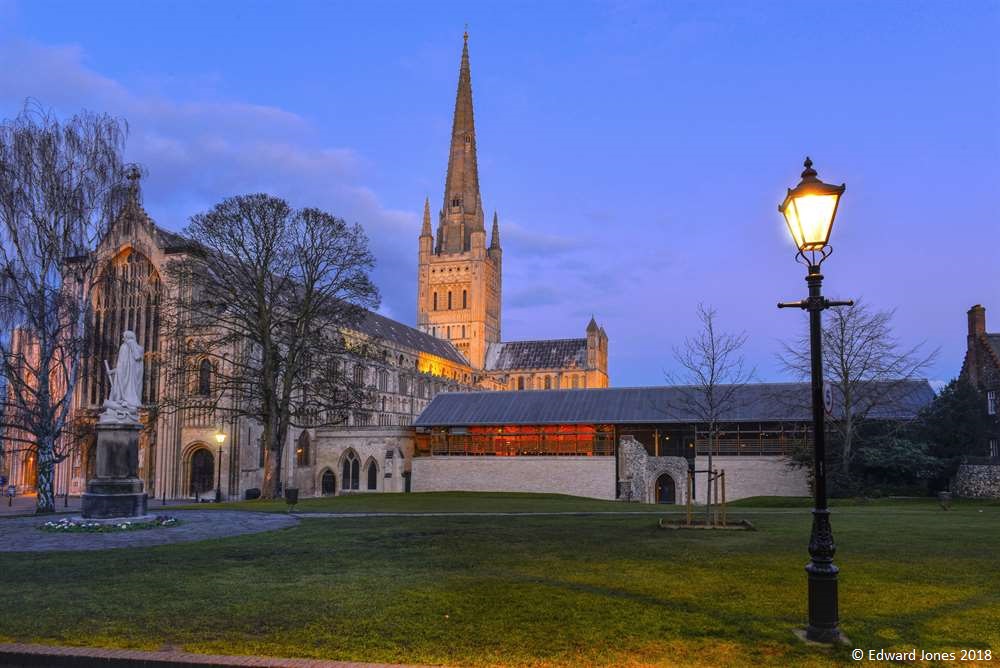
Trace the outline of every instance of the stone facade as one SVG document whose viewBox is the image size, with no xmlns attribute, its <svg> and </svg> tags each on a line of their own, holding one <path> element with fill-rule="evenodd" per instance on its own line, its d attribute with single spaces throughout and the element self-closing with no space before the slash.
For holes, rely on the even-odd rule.
<svg viewBox="0 0 1000 668">
<path fill-rule="evenodd" d="M 969 498 L 1000 498 L 1000 464 L 961 464 L 952 482 L 951 488 L 957 496 Z"/>
<path fill-rule="evenodd" d="M 712 466 L 718 471 L 725 471 L 727 501 L 756 496 L 810 496 L 808 469 L 789 467 L 787 458 L 778 456 L 713 456 Z M 705 503 L 706 474 L 701 473 L 696 476 L 696 489 L 695 500 L 699 503 Z M 707 469 L 707 456 L 697 456 L 695 467 L 698 471 Z"/>
<path fill-rule="evenodd" d="M 615 458 L 608 456 L 579 457 L 574 456 L 472 457 L 415 457 L 412 461 L 413 492 L 444 491 L 473 491 L 555 493 L 603 499 L 615 499 Z"/>
<path fill-rule="evenodd" d="M 687 460 L 681 457 L 665 456 L 650 456 L 643 445 L 632 436 L 623 436 L 619 443 L 619 456 L 618 481 L 620 493 L 619 498 L 624 501 L 648 503 L 687 503 L 687 483 L 689 467 Z M 672 479 L 673 498 L 662 498 L 662 493 L 658 495 L 658 481 L 665 475 Z"/>
</svg>

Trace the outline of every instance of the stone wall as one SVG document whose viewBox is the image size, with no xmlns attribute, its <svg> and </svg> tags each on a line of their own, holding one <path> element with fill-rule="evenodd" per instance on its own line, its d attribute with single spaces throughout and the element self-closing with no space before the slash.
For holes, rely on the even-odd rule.
<svg viewBox="0 0 1000 668">
<path fill-rule="evenodd" d="M 961 464 L 952 482 L 951 488 L 957 496 L 969 498 L 1000 498 L 1000 464 Z"/>
<path fill-rule="evenodd" d="M 726 497 L 727 501 L 756 496 L 810 496 L 807 470 L 802 468 L 793 469 L 786 464 L 787 459 L 779 456 L 714 456 L 712 465 L 717 471 L 724 470 L 726 474 Z M 707 473 L 697 473 L 695 501 L 704 504 L 705 498 Z M 708 465 L 707 456 L 698 456 L 696 460 L 696 470 L 706 470 Z"/>
<path fill-rule="evenodd" d="M 412 459 L 412 490 L 416 492 L 443 491 L 478 491 L 555 493 L 605 499 L 615 499 L 615 457 L 542 456 L 506 457 L 475 457 L 441 456 L 437 457 L 416 457 Z"/>
<path fill-rule="evenodd" d="M 648 503 L 657 503 L 656 486 L 661 475 L 668 475 L 673 479 L 675 494 L 674 499 L 660 500 L 665 503 L 686 503 L 688 464 L 686 459 L 679 457 L 659 457 L 649 456 L 644 446 L 632 436 L 623 436 L 619 445 L 619 487 L 621 500 Z"/>
</svg>

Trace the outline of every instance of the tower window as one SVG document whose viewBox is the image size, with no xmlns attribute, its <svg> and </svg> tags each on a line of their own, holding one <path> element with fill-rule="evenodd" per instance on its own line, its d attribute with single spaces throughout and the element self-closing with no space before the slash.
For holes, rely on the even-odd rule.
<svg viewBox="0 0 1000 668">
<path fill-rule="evenodd" d="M 462 202 L 461 198 L 453 198 L 451 205 L 453 207 L 460 207 L 462 203 Z"/>
<path fill-rule="evenodd" d="M 463 290 L 462 293 L 462 308 L 464 309 L 468 307 L 467 300 L 467 290 Z"/>
<path fill-rule="evenodd" d="M 449 290 L 447 294 L 447 306 L 448 310 L 452 310 L 452 292 Z"/>
<path fill-rule="evenodd" d="M 433 310 L 438 310 L 438 296 L 437 292 L 433 292 Z"/>
<path fill-rule="evenodd" d="M 987 392 L 987 413 L 990 415 L 995 415 L 997 412 L 997 394 L 995 390 L 991 390 Z"/>
</svg>

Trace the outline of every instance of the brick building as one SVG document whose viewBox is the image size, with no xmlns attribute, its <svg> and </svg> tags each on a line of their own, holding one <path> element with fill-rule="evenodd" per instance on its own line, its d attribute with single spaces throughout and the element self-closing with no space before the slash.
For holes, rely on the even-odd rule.
<svg viewBox="0 0 1000 668">
<path fill-rule="evenodd" d="M 1000 333 L 988 333 L 986 327 L 986 310 L 982 305 L 976 304 L 967 311 L 968 320 L 967 349 L 960 376 L 976 387 L 984 396 L 984 410 L 993 420 L 993 431 L 988 440 L 986 454 L 992 458 L 1000 458 L 1000 420 L 997 413 L 1000 408 Z"/>
</svg>

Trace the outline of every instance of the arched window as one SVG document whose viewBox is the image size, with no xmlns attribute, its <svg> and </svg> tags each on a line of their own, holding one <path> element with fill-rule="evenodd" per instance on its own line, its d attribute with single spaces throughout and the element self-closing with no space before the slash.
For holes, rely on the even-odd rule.
<svg viewBox="0 0 1000 668">
<path fill-rule="evenodd" d="M 462 307 L 463 309 L 467 308 L 467 290 L 463 289 L 462 294 Z"/>
<path fill-rule="evenodd" d="M 435 291 L 433 294 L 433 310 L 438 310 L 438 293 Z"/>
<path fill-rule="evenodd" d="M 310 463 L 310 445 L 311 445 L 308 431 L 303 431 L 298 439 L 296 451 L 296 462 L 297 466 L 308 466 Z"/>
<path fill-rule="evenodd" d="M 113 360 L 121 344 L 123 332 L 129 330 L 135 332 L 137 343 L 143 347 L 145 360 L 142 384 L 142 403 L 155 403 L 158 399 L 158 380 L 162 286 L 159 274 L 156 269 L 144 255 L 127 247 L 105 265 L 95 291 L 89 350 L 82 360 L 81 377 L 84 387 L 84 400 L 92 406 L 100 406 L 108 396 L 110 381 L 104 369 L 102 360 Z"/>
<path fill-rule="evenodd" d="M 448 310 L 452 310 L 452 292 L 449 290 L 447 294 L 447 306 Z"/>
<path fill-rule="evenodd" d="M 386 397 L 383 396 L 381 399 L 381 411 L 385 413 L 386 407 Z"/>
<path fill-rule="evenodd" d="M 355 366 L 354 373 L 354 383 L 358 385 L 364 385 L 365 370 L 363 365 L 359 364 Z"/>
<path fill-rule="evenodd" d="M 553 388 L 552 387 L 552 381 L 550 376 L 546 376 L 544 380 L 544 389 L 548 390 Z"/>
<path fill-rule="evenodd" d="M 354 451 L 350 450 L 344 457 L 342 471 L 342 489 L 347 490 L 359 490 L 359 473 L 360 465 L 358 457 Z"/>
<path fill-rule="evenodd" d="M 212 364 L 208 359 L 204 359 L 199 363 L 198 374 L 197 394 L 204 396 L 207 396 L 211 394 L 211 388 Z"/>
<path fill-rule="evenodd" d="M 524 390 L 525 388 L 525 380 L 523 376 L 522 377 L 518 377 L 517 382 L 517 389 L 520 390 Z"/>
<path fill-rule="evenodd" d="M 377 488 L 378 467 L 374 459 L 369 459 L 367 469 L 367 490 L 376 490 Z"/>
</svg>

